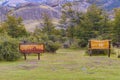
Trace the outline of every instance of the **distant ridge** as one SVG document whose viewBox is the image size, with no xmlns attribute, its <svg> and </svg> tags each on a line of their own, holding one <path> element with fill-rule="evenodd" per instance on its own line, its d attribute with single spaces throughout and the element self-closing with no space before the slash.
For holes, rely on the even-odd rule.
<svg viewBox="0 0 120 80">
<path fill-rule="evenodd" d="M 5 19 L 6 14 L 12 11 L 12 14 L 16 16 L 17 17 L 22 17 L 25 25 L 27 24 L 27 26 L 31 26 L 31 24 L 33 28 L 34 27 L 39 24 L 39 20 L 40 21 L 42 17 L 42 13 L 44 12 L 49 14 L 49 16 L 53 19 L 55 19 L 55 23 L 57 23 L 57 21 L 60 17 L 61 15 L 61 11 L 62 5 L 68 2 L 74 3 L 73 8 L 78 10 L 81 11 L 85 12 L 90 5 L 92 4 L 96 4 L 102 8 L 106 9 L 110 14 L 111 14 L 114 8 L 119 8 L 120 6 L 120 0 L 0 0 L 0 21 L 6 20 Z"/>
</svg>

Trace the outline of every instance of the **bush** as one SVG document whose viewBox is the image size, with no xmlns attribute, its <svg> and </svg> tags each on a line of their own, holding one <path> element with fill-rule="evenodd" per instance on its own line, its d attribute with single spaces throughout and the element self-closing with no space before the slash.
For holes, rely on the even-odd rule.
<svg viewBox="0 0 120 80">
<path fill-rule="evenodd" d="M 4 60 L 3 57 L 3 56 L 0 52 L 0 61 Z"/>
<path fill-rule="evenodd" d="M 58 50 L 60 48 L 60 44 L 56 42 L 50 41 L 48 41 L 45 46 L 47 52 L 50 52 L 55 53 L 57 49 Z"/>
<path fill-rule="evenodd" d="M 58 41 L 58 37 L 55 35 L 50 35 L 48 36 L 49 40 L 50 40 L 54 42 Z"/>
<path fill-rule="evenodd" d="M 7 39 L 3 41 L 0 42 L 0 60 L 13 61 L 14 61 L 20 58 L 20 56 L 19 49 L 17 48 L 19 48 L 18 43 L 15 39 L 10 38 L 8 39 Z"/>
<path fill-rule="evenodd" d="M 108 54 L 108 50 L 92 50 L 92 54 L 95 55 L 107 55 Z"/>
<path fill-rule="evenodd" d="M 80 39 L 74 39 L 70 47 L 72 49 L 78 49 L 82 47 L 79 45 L 80 43 Z"/>
<path fill-rule="evenodd" d="M 88 42 L 87 40 L 81 39 L 81 41 L 80 39 L 78 43 L 79 47 L 84 48 L 87 46 Z"/>
<path fill-rule="evenodd" d="M 103 55 L 108 55 L 108 50 L 92 50 L 92 55 L 96 56 Z M 115 54 L 115 52 L 113 48 L 111 48 L 111 54 Z M 86 49 L 86 54 L 89 55 L 89 51 L 87 50 Z"/>
</svg>

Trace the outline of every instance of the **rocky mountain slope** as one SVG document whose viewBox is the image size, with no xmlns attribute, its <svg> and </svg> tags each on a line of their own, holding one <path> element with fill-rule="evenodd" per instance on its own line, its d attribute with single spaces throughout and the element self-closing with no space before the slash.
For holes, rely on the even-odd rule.
<svg viewBox="0 0 120 80">
<path fill-rule="evenodd" d="M 7 15 L 7 13 L 11 13 L 12 11 L 13 15 L 14 15 L 18 17 L 19 16 L 23 18 L 25 25 L 30 26 L 31 26 L 30 29 L 34 26 L 34 27 L 39 24 L 39 20 L 42 18 L 42 14 L 45 13 L 49 14 L 49 16 L 53 18 L 56 21 L 60 18 L 61 12 L 61 6 L 65 3 L 69 2 L 73 2 L 74 4 L 74 8 L 81 11 L 86 11 L 87 8 L 92 4 L 96 4 L 101 7 L 109 11 L 111 11 L 115 8 L 116 8 L 120 7 L 120 0 L 0 0 L 0 21 L 3 21 L 5 19 L 5 15 Z M 58 22 L 54 22 L 56 23 Z"/>
<path fill-rule="evenodd" d="M 63 4 L 67 2 L 78 2 L 92 4 L 94 3 L 104 7 L 105 8 L 110 10 L 117 7 L 120 7 L 120 0 L 0 0 L 0 5 L 4 6 L 15 7 L 19 7 L 24 3 L 34 3 L 45 4 L 51 6 L 61 6 L 59 5 Z"/>
</svg>

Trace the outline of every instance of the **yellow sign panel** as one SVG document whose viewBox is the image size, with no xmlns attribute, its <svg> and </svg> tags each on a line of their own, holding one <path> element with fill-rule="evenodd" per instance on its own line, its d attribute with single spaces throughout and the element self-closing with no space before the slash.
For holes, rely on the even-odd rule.
<svg viewBox="0 0 120 80">
<path fill-rule="evenodd" d="M 109 49 L 109 44 L 110 46 L 109 41 L 110 40 L 92 40 L 91 39 L 90 44 L 91 49 Z"/>
<path fill-rule="evenodd" d="M 37 53 L 44 52 L 44 45 L 42 44 L 20 44 L 20 47 L 19 48 L 22 53 Z"/>
</svg>

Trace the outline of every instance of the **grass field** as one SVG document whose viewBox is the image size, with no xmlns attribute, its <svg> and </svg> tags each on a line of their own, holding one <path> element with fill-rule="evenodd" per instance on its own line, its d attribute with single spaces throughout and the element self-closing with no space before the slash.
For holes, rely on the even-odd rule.
<svg viewBox="0 0 120 80">
<path fill-rule="evenodd" d="M 37 60 L 37 56 L 28 56 L 26 61 L 23 60 L 25 59 L 18 60 L 20 61 L 12 62 L 0 62 L 0 80 L 120 80 L 120 59 L 119 59 L 114 55 L 113 54 L 111 58 L 109 58 L 106 56 L 91 56 L 93 57 L 85 56 L 84 54 L 84 50 L 69 50 L 61 49 L 57 51 L 57 54 L 43 54 L 40 61 Z"/>
</svg>

